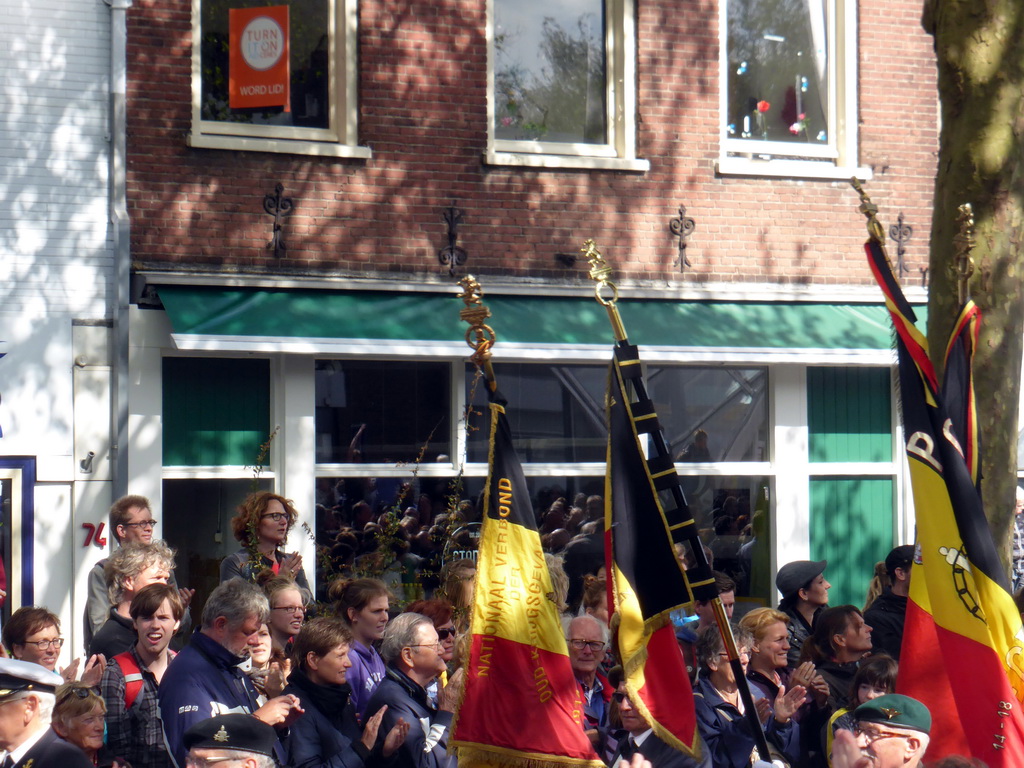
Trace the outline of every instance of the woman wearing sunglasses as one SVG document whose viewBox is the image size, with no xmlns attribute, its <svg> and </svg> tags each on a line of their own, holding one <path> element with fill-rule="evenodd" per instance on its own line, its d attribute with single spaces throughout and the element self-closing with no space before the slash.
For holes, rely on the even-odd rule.
<svg viewBox="0 0 1024 768">
<path fill-rule="evenodd" d="M 234 536 L 242 545 L 241 549 L 223 560 L 220 569 L 220 579 L 222 583 L 233 578 L 241 578 L 252 583 L 260 570 L 271 569 L 275 575 L 287 576 L 295 580 L 302 589 L 309 591 L 309 584 L 302 567 L 302 557 L 296 553 L 284 553 L 283 548 L 289 533 L 297 519 L 298 513 L 290 500 L 273 493 L 261 491 L 249 495 L 239 507 L 236 516 L 230 520 Z"/>
<path fill-rule="evenodd" d="M 52 726 L 55 733 L 64 740 L 76 746 L 84 752 L 94 766 L 105 768 L 116 765 L 127 766 L 126 762 L 113 756 L 104 744 L 104 732 L 106 709 L 105 701 L 89 685 L 78 682 L 71 682 L 58 687 L 52 717 Z"/>
<path fill-rule="evenodd" d="M 440 599 L 414 601 L 407 606 L 406 611 L 424 615 L 431 619 L 438 634 L 441 649 L 440 656 L 450 670 L 456 644 L 456 628 L 453 621 L 454 606 L 448 601 Z M 444 671 L 426 690 L 431 701 L 436 707 L 437 701 L 437 695 L 440 688 L 447 684 L 448 671 Z"/>
</svg>

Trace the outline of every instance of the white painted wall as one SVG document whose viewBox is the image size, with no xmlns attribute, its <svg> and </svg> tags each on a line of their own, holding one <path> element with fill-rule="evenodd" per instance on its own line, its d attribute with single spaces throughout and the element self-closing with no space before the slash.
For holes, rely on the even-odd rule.
<svg viewBox="0 0 1024 768">
<path fill-rule="evenodd" d="M 5 110 L 0 121 L 0 350 L 7 353 L 0 361 L 0 456 L 35 456 L 39 465 L 35 497 L 35 599 L 60 615 L 67 644 L 60 663 L 67 664 L 80 643 L 84 574 L 102 553 L 101 547 L 84 548 L 83 523 L 103 520 L 110 503 L 107 456 L 111 431 L 103 409 L 109 395 L 106 379 L 109 362 L 106 321 L 111 318 L 113 261 L 108 222 L 108 82 L 110 39 L 109 8 L 100 0 L 35 0 L 31 3 L 0 0 L 5 33 L 0 55 Z M 78 472 L 79 451 L 96 450 L 99 471 L 91 477 Z M 74 359 L 84 352 L 88 358 L 75 375 Z M 76 422 L 76 398 L 84 418 Z"/>
<path fill-rule="evenodd" d="M 4 71 L 4 108 L 0 126 L 0 198 L 5 202 L 0 208 L 0 314 L 47 316 L 103 317 L 109 315 L 112 254 L 108 246 L 107 215 L 107 142 L 109 11 L 101 0 L 35 0 L 31 3 L 0 0 L 4 23 L 4 43 L 0 48 L 0 71 Z"/>
</svg>

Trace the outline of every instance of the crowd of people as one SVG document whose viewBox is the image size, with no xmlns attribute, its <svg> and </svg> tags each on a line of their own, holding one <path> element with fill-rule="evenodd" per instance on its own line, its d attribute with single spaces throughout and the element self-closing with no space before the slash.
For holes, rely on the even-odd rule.
<svg viewBox="0 0 1024 768">
<path fill-rule="evenodd" d="M 194 591 L 174 581 L 174 550 L 152 536 L 155 525 L 148 500 L 137 495 L 121 498 L 111 507 L 110 526 L 119 546 L 91 571 L 85 621 L 87 654 L 58 669 L 62 641 L 59 617 L 43 607 L 20 607 L 3 626 L 2 643 L 10 658 L 0 659 L 0 748 L 7 756 L 2 768 L 117 766 L 124 768 L 205 768 L 223 760 L 246 763 L 248 768 L 373 768 L 457 768 L 449 743 L 466 671 L 475 564 L 471 557 L 448 561 L 435 584 L 409 603 L 385 578 L 338 578 L 329 585 L 327 602 L 314 603 L 301 557 L 283 549 L 298 515 L 289 499 L 259 491 L 243 501 L 231 525 L 241 548 L 221 563 L 221 582 L 192 618 Z M 565 529 L 566 515 L 579 517 L 580 533 L 547 560 L 555 590 L 550 597 L 562 612 L 568 655 L 584 707 L 583 728 L 601 759 L 613 767 L 625 760 L 635 768 L 742 768 L 758 761 L 759 727 L 778 766 L 908 768 L 922 764 L 931 722 L 924 705 L 893 693 L 913 549 L 897 546 L 879 568 L 869 607 L 828 606 L 827 562 L 790 562 L 777 572 L 780 608 L 757 607 L 744 613 L 731 628 L 745 680 L 738 680 L 710 602 L 673 618 L 681 652 L 689 670 L 701 750 L 695 759 L 660 739 L 633 700 L 612 649 L 597 496 L 538 524 L 544 537 Z M 730 574 L 714 573 L 722 610 L 732 620 L 737 586 Z"/>
</svg>

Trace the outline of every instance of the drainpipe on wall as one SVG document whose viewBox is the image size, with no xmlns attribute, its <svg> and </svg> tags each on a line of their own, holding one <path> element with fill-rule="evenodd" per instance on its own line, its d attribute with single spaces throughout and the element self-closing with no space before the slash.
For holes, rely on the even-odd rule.
<svg viewBox="0 0 1024 768">
<path fill-rule="evenodd" d="M 111 12 L 110 87 L 109 131 L 110 135 L 109 174 L 109 215 L 114 243 L 115 278 L 115 303 L 113 316 L 114 344 L 112 367 L 112 404 L 114 441 L 111 447 L 112 461 L 112 492 L 114 500 L 128 493 L 128 401 L 129 335 L 128 319 L 130 299 L 130 225 L 127 206 L 126 151 L 127 10 L 132 6 L 131 0 L 105 0 Z"/>
</svg>

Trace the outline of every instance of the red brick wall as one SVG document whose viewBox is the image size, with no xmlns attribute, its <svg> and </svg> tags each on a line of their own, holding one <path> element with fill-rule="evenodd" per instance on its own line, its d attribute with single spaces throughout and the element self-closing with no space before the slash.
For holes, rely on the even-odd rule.
<svg viewBox="0 0 1024 768">
<path fill-rule="evenodd" d="M 652 163 L 649 172 L 563 171 L 484 166 L 481 159 L 486 143 L 486 53 L 484 0 L 362 1 L 360 5 L 360 143 L 372 147 L 372 160 L 345 160 L 189 148 L 191 44 L 189 0 L 137 0 L 129 14 L 129 190 L 135 263 L 152 268 L 357 275 L 439 274 L 436 251 L 446 243 L 441 211 L 454 200 L 466 211 L 459 242 L 471 255 L 466 269 L 478 274 L 526 275 L 554 280 L 582 276 L 555 262 L 555 252 L 575 252 L 586 237 L 595 238 L 619 275 L 671 282 L 732 281 L 833 285 L 870 283 L 861 248 L 866 230 L 847 182 L 716 177 L 718 102 L 718 9 L 713 1 L 638 0 L 638 154 Z M 900 210 L 915 230 L 907 257 L 915 275 L 926 265 L 937 135 L 937 113 L 931 40 L 920 28 L 918 0 L 867 0 L 860 7 L 860 162 L 875 170 L 868 189 L 889 224 Z M 262 198 L 279 181 L 297 206 L 286 225 L 287 258 L 277 262 L 266 248 L 271 219 L 262 212 Z M 676 241 L 667 228 L 682 203 L 698 225 L 687 250 L 694 267 L 682 276 L 676 267 Z"/>
</svg>

